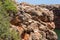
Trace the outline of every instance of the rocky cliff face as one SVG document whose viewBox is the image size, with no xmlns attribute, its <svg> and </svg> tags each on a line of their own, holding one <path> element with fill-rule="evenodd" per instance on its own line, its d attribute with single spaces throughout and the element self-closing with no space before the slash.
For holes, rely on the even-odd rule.
<svg viewBox="0 0 60 40">
<path fill-rule="evenodd" d="M 54 21 L 56 26 L 56 29 L 60 29 L 60 5 L 59 8 L 54 9 L 56 10 L 53 10 L 55 17 Z"/>
<path fill-rule="evenodd" d="M 48 9 L 53 11 L 54 15 L 54 20 L 56 28 L 56 29 L 60 29 L 60 4 L 57 4 L 53 5 L 39 5 L 40 7 L 44 7 Z"/>
<path fill-rule="evenodd" d="M 18 8 L 18 13 L 13 16 L 12 17 L 11 22 L 10 20 L 11 26 L 12 28 L 18 31 L 20 36 L 22 40 L 57 40 L 58 39 L 56 33 L 54 32 L 55 26 L 56 23 L 56 26 L 58 25 L 57 23 L 57 19 L 58 17 L 59 18 L 58 14 L 59 16 L 58 12 L 60 11 L 56 11 L 60 9 L 59 8 L 57 9 L 56 10 L 57 6 L 55 8 L 55 6 L 41 5 L 33 5 L 25 3 L 20 3 L 17 8 Z M 59 27 L 57 27 L 55 27 L 57 28 Z M 55 16 L 54 17 L 54 15 L 55 15 Z M 55 20 L 54 21 L 54 19 L 55 19 Z M 58 19 L 58 20 L 59 20 L 60 19 Z M 55 24 L 54 23 L 55 21 Z"/>
</svg>

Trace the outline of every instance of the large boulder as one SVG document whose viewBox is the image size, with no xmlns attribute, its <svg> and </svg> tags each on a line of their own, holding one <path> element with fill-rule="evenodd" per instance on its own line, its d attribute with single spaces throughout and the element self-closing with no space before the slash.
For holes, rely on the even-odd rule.
<svg viewBox="0 0 60 40">
<path fill-rule="evenodd" d="M 18 6 L 18 13 L 13 17 L 15 18 L 12 18 L 10 22 L 12 26 L 11 27 L 16 28 L 19 33 L 20 36 L 22 40 L 57 40 L 58 39 L 56 33 L 54 32 L 55 26 L 54 22 L 53 19 L 54 21 L 54 16 L 53 11 L 52 11 L 45 7 L 42 7 L 38 5 L 33 5 L 29 4 L 22 2 L 24 3 L 20 3 Z M 14 24 L 14 27 L 13 26 Z"/>
</svg>

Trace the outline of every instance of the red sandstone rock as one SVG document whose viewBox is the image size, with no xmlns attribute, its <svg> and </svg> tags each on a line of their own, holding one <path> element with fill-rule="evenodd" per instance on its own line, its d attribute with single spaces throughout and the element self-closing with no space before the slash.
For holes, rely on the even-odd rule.
<svg viewBox="0 0 60 40">
<path fill-rule="evenodd" d="M 57 36 L 55 32 L 53 31 L 55 28 L 54 20 L 54 16 L 53 11 L 52 11 L 45 7 L 41 7 L 36 5 L 33 5 L 25 3 L 20 3 L 20 5 L 18 5 L 19 12 L 15 15 L 15 17 L 9 22 L 13 25 L 15 25 L 11 27 L 14 28 L 16 28 L 18 31 L 22 40 L 57 40 Z"/>
</svg>

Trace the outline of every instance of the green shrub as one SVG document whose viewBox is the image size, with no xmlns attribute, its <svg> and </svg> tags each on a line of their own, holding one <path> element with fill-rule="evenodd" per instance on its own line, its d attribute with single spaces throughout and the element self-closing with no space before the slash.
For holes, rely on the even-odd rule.
<svg viewBox="0 0 60 40">
<path fill-rule="evenodd" d="M 6 11 L 10 11 L 11 13 L 11 11 L 15 13 L 17 12 L 16 6 L 15 5 L 13 1 L 11 0 L 3 0 L 5 1 L 0 0 L 0 40 L 20 40 L 19 35 L 16 31 L 17 30 L 12 30 L 11 32 L 10 28 L 9 15 L 10 14 Z"/>
</svg>

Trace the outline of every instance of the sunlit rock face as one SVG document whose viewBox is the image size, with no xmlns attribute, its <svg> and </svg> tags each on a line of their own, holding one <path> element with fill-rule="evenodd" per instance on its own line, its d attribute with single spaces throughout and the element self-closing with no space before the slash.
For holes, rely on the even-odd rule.
<svg viewBox="0 0 60 40">
<path fill-rule="evenodd" d="M 56 28 L 56 29 L 60 29 L 60 4 L 57 4 L 53 5 L 39 5 L 40 7 L 44 7 L 48 9 L 53 11 L 54 16 L 54 20 Z"/>
<path fill-rule="evenodd" d="M 12 16 L 11 22 L 10 20 L 11 26 L 12 28 L 17 30 L 18 31 L 21 38 L 21 40 L 57 40 L 58 39 L 56 33 L 54 32 L 55 26 L 54 19 L 55 15 L 54 17 L 54 13 L 53 9 L 51 9 L 45 6 L 39 5 L 33 5 L 26 3 L 22 2 L 24 3 L 20 3 L 17 7 L 18 9 L 18 13 L 15 14 L 13 18 Z"/>
</svg>

